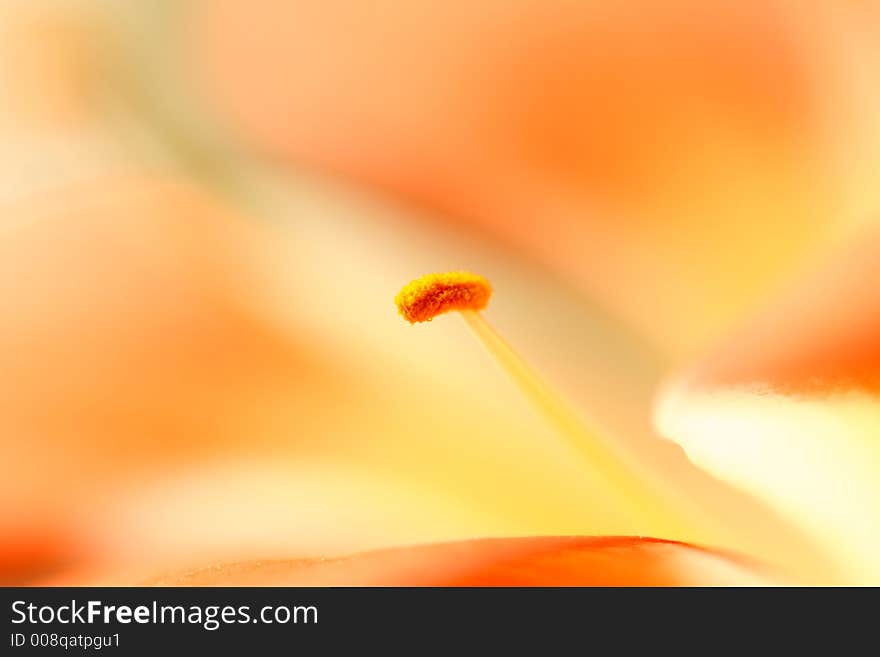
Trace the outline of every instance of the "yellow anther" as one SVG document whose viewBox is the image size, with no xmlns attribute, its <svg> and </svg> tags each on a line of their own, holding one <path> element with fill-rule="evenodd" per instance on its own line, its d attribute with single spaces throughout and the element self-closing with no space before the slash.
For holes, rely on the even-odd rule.
<svg viewBox="0 0 880 657">
<path fill-rule="evenodd" d="M 480 310 L 486 307 L 492 291 L 491 285 L 484 277 L 464 271 L 430 274 L 417 279 L 404 286 L 395 298 L 395 302 L 401 315 L 411 323 L 429 321 L 439 314 L 451 311 Z"/>
</svg>

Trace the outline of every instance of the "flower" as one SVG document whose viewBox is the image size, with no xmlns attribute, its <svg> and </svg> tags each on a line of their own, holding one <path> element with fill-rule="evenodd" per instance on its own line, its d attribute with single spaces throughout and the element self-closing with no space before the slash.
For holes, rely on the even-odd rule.
<svg viewBox="0 0 880 657">
<path fill-rule="evenodd" d="M 147 17 L 155 8 L 131 5 L 131 15 L 27 1 L 5 5 L 0 74 L 8 80 L 0 106 L 0 269 L 0 353 L 5 375 L 0 385 L 0 572 L 8 582 L 119 583 L 148 581 L 344 581 L 460 583 L 862 583 L 874 581 L 874 539 L 859 505 L 871 488 L 872 392 L 851 408 L 825 392 L 800 407 L 806 372 L 871 375 L 871 332 L 855 351 L 819 348 L 836 328 L 819 341 L 767 340 L 775 372 L 800 389 L 746 396 L 741 415 L 702 396 L 730 393 L 727 383 L 690 384 L 684 363 L 787 278 L 827 252 L 877 205 L 876 42 L 867 10 L 820 3 L 797 9 L 749 1 L 728 9 L 691 0 L 607 6 L 529 2 L 440 7 L 435 3 L 297 2 L 297 21 L 281 20 L 290 3 L 220 1 Z M 497 290 L 486 319 L 471 311 L 484 303 L 482 283 L 470 288 L 464 324 L 445 317 L 426 330 L 406 326 L 389 311 L 388 292 L 415 273 L 454 267 L 483 272 Z M 804 470 L 779 443 L 728 439 L 740 426 L 757 436 L 792 438 L 809 426 Z M 704 471 L 659 437 L 649 414 L 657 385 L 672 372 L 671 385 L 658 404 L 657 428 L 683 445 Z M 833 306 L 818 319 L 858 320 L 872 305 Z M 831 299 L 822 285 L 809 289 L 811 307 L 823 308 Z M 806 354 L 821 354 L 822 367 L 789 368 Z M 327 38 L 349 19 L 345 40 Z M 494 368 L 469 328 L 503 367 Z M 727 347 L 745 370 L 751 359 Z"/>
</svg>

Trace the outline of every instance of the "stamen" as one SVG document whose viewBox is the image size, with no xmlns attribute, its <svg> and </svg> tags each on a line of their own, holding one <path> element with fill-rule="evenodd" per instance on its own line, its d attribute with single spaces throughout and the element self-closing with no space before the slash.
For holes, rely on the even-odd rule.
<svg viewBox="0 0 880 657">
<path fill-rule="evenodd" d="M 632 517 L 653 523 L 662 522 L 666 531 L 676 531 L 678 536 L 693 534 L 693 521 L 678 502 L 668 495 L 658 496 L 660 491 L 626 455 L 596 431 L 587 426 L 574 410 L 548 385 L 534 371 L 478 312 L 486 306 L 491 290 L 489 283 L 482 277 L 465 272 L 452 272 L 444 274 L 432 274 L 413 281 L 402 289 L 395 299 L 401 314 L 411 323 L 428 321 L 440 313 L 456 310 L 460 312 L 470 329 L 536 408 L 586 460 L 594 475 L 614 491 Z"/>
<path fill-rule="evenodd" d="M 465 271 L 430 274 L 412 281 L 403 288 L 394 299 L 401 315 L 411 323 L 429 321 L 439 314 L 455 310 L 481 310 L 486 307 L 492 290 L 488 281 L 481 276 Z"/>
</svg>

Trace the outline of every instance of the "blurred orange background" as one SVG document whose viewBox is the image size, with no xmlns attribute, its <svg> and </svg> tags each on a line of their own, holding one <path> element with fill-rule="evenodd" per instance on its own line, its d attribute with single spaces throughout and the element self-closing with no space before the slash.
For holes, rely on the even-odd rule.
<svg viewBox="0 0 880 657">
<path fill-rule="evenodd" d="M 342 554 L 419 543 L 497 536 L 646 535 L 720 548 L 769 563 L 796 582 L 880 582 L 880 534 L 860 529 L 880 507 L 880 401 L 877 397 L 878 318 L 875 226 L 880 214 L 880 2 L 679 0 L 471 2 L 331 0 L 227 0 L 143 3 L 132 0 L 7 0 L 0 9 L 0 465 L 0 582 L 5 583 L 134 583 L 171 571 L 233 561 Z M 531 364 L 580 412 L 677 489 L 697 521 L 684 531 L 656 518 L 630 518 L 614 493 L 597 482 L 453 316 L 412 328 L 395 315 L 392 298 L 402 284 L 423 273 L 463 268 L 484 274 L 496 290 L 486 314 Z M 666 405 L 657 392 L 690 380 L 692 362 L 712 370 L 716 352 L 754 375 L 745 383 L 779 387 L 780 400 L 704 401 L 702 389 Z M 844 285 L 807 284 L 779 320 L 784 329 L 727 340 L 753 317 L 780 312 L 777 300 L 837 259 L 854 272 Z M 798 459 L 804 419 L 787 410 L 808 387 L 823 457 Z M 777 490 L 787 480 L 822 481 L 822 499 L 804 496 L 808 485 Z M 757 435 L 763 441 L 743 455 L 730 450 Z M 844 354 L 837 346 L 856 333 L 859 347 Z M 712 386 L 744 381 L 706 374 Z M 863 244 L 859 260 L 847 255 L 853 241 Z M 857 400 L 842 412 L 841 392 Z M 865 464 L 853 489 L 853 463 Z M 778 386 L 780 369 L 796 378 Z"/>
</svg>

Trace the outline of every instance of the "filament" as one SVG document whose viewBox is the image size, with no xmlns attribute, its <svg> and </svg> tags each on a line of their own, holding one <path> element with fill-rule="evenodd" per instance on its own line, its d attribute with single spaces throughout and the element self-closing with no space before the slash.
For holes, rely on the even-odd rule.
<svg viewBox="0 0 880 657">
<path fill-rule="evenodd" d="M 627 511 L 633 519 L 661 521 L 668 530 L 687 533 L 693 530 L 693 520 L 673 495 L 663 495 L 660 487 L 652 485 L 645 476 L 625 455 L 598 432 L 588 427 L 579 415 L 548 385 L 536 373 L 476 310 L 461 310 L 461 314 L 469 327 L 487 350 L 542 415 L 574 449 L 584 457 L 594 474 L 618 495 Z"/>
</svg>

